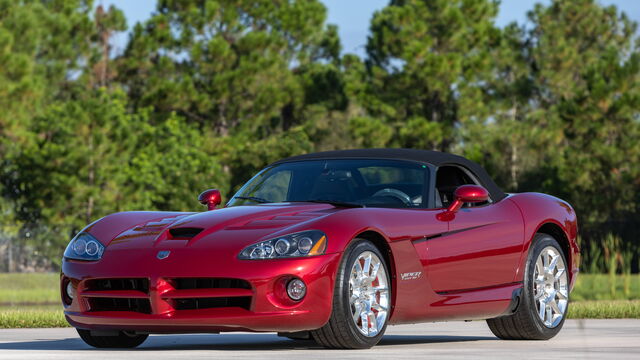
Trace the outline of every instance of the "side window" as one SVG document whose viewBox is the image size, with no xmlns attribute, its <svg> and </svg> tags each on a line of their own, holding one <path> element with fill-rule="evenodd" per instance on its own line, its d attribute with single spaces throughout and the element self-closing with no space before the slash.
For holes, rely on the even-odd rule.
<svg viewBox="0 0 640 360">
<path fill-rule="evenodd" d="M 265 185 L 261 187 L 250 196 L 254 196 L 270 200 L 276 202 L 281 201 L 285 201 L 289 190 L 289 186 L 291 178 L 291 170 L 285 170 L 283 171 L 279 171 L 264 179 L 269 181 L 262 181 Z"/>
<path fill-rule="evenodd" d="M 462 185 L 472 184 L 473 185 L 479 185 L 462 169 L 455 166 L 442 166 L 437 170 L 436 181 L 436 192 L 435 196 L 436 200 L 436 208 L 441 204 L 442 207 L 447 207 L 454 199 L 454 192 L 456 188 Z M 486 204 L 484 203 L 478 203 L 480 204 L 475 204 L 475 206 Z M 468 207 L 468 204 L 464 205 Z"/>
<path fill-rule="evenodd" d="M 366 167 L 361 167 L 357 169 L 364 182 L 364 185 L 368 196 L 379 201 L 385 198 L 393 204 L 395 203 L 401 207 L 421 207 L 423 202 L 422 195 L 424 189 L 425 175 L 425 170 L 422 168 L 415 168 L 392 166 L 370 166 Z M 401 203 L 397 204 L 399 198 Z"/>
</svg>

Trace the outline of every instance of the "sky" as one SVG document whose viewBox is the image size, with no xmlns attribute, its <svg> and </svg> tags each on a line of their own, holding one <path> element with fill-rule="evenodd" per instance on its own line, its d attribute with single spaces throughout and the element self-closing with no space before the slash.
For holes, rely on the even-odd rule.
<svg viewBox="0 0 640 360">
<path fill-rule="evenodd" d="M 389 3 L 389 0 L 321 0 L 328 9 L 328 23 L 332 23 L 338 26 L 344 52 L 364 55 L 370 20 L 374 12 L 382 8 Z M 124 11 L 130 29 L 137 22 L 146 20 L 155 9 L 156 0 L 97 0 L 95 4 L 102 4 L 106 6 L 113 4 Z M 526 22 L 526 13 L 533 8 L 534 4 L 538 2 L 548 4 L 550 0 L 502 0 L 499 13 L 496 22 L 498 26 L 504 26 L 514 21 L 521 23 Z M 640 23 L 640 0 L 598 0 L 603 5 L 615 5 L 635 21 Z M 128 38 L 128 34 L 119 34 L 116 40 L 116 51 L 123 48 Z"/>
</svg>

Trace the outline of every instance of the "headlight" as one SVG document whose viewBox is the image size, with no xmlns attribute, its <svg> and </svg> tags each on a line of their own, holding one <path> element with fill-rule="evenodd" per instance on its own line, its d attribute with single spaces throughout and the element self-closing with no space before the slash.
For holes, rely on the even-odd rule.
<svg viewBox="0 0 640 360">
<path fill-rule="evenodd" d="M 64 257 L 68 259 L 95 261 L 100 259 L 104 251 L 104 246 L 96 239 L 91 235 L 87 233 L 81 232 L 73 238 L 67 247 L 64 253 Z"/>
<path fill-rule="evenodd" d="M 327 237 L 323 232 L 316 230 L 311 230 L 278 237 L 249 246 L 242 250 L 238 257 L 241 259 L 251 260 L 256 259 L 267 259 L 296 257 L 311 256 L 324 254 L 327 246 Z"/>
</svg>

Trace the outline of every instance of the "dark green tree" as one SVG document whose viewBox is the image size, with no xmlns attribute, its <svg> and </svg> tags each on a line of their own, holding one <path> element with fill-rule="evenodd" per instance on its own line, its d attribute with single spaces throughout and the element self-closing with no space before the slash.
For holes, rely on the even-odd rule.
<svg viewBox="0 0 640 360">
<path fill-rule="evenodd" d="M 529 35 L 531 63 L 535 94 L 531 100 L 537 105 L 531 115 L 533 122 L 532 127 L 545 129 L 543 173 L 533 181 L 545 177 L 540 183 L 542 189 L 562 196 L 574 204 L 585 222 L 599 222 L 631 214 L 638 210 L 634 201 L 640 189 L 640 89 L 640 53 L 638 47 L 637 25 L 613 6 L 604 7 L 592 0 L 554 1 L 548 6 L 537 5 L 529 16 L 534 25 Z"/>
<path fill-rule="evenodd" d="M 491 67 L 490 45 L 497 31 L 493 21 L 497 13 L 498 2 L 488 0 L 474 1 L 450 0 L 392 0 L 386 8 L 374 14 L 371 25 L 371 33 L 367 45 L 370 68 L 370 88 L 376 97 L 366 105 L 374 116 L 384 118 L 396 129 L 394 145 L 416 148 L 448 150 L 454 142 L 455 128 L 465 117 L 473 116 L 479 101 L 477 87 L 486 77 L 487 72 Z"/>
</svg>

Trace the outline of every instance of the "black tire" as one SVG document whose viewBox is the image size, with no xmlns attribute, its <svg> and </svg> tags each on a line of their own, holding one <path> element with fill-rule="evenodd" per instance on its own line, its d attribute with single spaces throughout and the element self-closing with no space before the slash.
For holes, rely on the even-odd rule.
<svg viewBox="0 0 640 360">
<path fill-rule="evenodd" d="M 547 340 L 558 334 L 562 327 L 568 311 L 569 301 L 567 301 L 567 305 L 560 323 L 554 327 L 547 327 L 543 322 L 538 315 L 536 305 L 534 298 L 534 288 L 533 279 L 535 267 L 535 263 L 543 250 L 550 246 L 555 248 L 560 255 L 567 266 L 568 264 L 563 251 L 559 244 L 552 236 L 542 233 L 537 233 L 534 238 L 528 256 L 525 270 L 523 288 L 521 295 L 520 302 L 515 312 L 511 315 L 496 318 L 487 320 L 487 324 L 494 335 L 501 339 L 508 340 Z"/>
<path fill-rule="evenodd" d="M 355 239 L 348 247 L 344 254 L 338 270 L 334 291 L 332 313 L 330 319 L 322 328 L 311 331 L 312 338 L 320 345 L 328 348 L 351 349 L 365 349 L 370 348 L 378 343 L 385 332 L 388 321 L 388 315 L 383 326 L 376 336 L 369 337 L 362 335 L 352 320 L 351 309 L 349 303 L 349 280 L 351 268 L 359 255 L 366 251 L 372 252 L 380 259 L 386 273 L 389 294 L 391 294 L 391 283 L 389 277 L 389 270 L 385 259 L 377 248 L 370 241 L 362 239 Z"/>
<path fill-rule="evenodd" d="M 134 348 L 140 345 L 148 338 L 148 334 L 139 334 L 131 335 L 121 331 L 115 336 L 93 336 L 89 330 L 76 329 L 79 335 L 86 344 L 96 348 Z"/>
</svg>

